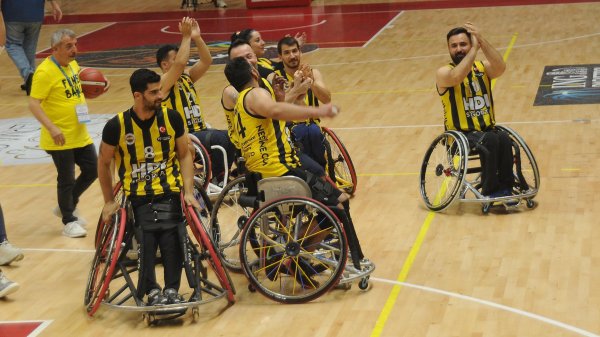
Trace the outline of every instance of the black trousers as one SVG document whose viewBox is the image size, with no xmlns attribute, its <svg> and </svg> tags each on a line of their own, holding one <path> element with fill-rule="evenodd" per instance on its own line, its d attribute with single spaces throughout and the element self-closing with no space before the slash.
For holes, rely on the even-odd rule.
<svg viewBox="0 0 600 337">
<path fill-rule="evenodd" d="M 470 147 L 477 147 L 480 154 L 482 169 L 482 195 L 488 195 L 502 189 L 512 189 L 514 183 L 513 170 L 513 162 L 512 143 L 508 134 L 503 131 L 497 130 L 491 130 L 482 132 L 474 131 L 466 134 Z"/>
<path fill-rule="evenodd" d="M 84 147 L 65 150 L 58 150 L 46 151 L 52 158 L 57 171 L 57 194 L 58 204 L 62 214 L 62 222 L 65 224 L 78 220 L 73 214 L 81 196 L 97 178 L 97 156 L 94 144 L 90 144 Z M 79 176 L 75 179 L 75 165 L 79 166 L 81 172 Z"/>
<path fill-rule="evenodd" d="M 226 130 L 210 129 L 205 129 L 194 133 L 194 134 L 200 141 L 205 148 L 209 152 L 212 166 L 212 176 L 218 179 L 223 176 L 225 170 L 230 168 L 235 159 L 235 148 L 229 138 Z M 210 148 L 214 145 L 219 145 L 225 149 L 227 156 L 227 168 L 224 167 L 224 162 L 222 150 Z"/>
<path fill-rule="evenodd" d="M 170 288 L 178 290 L 180 286 L 183 263 L 183 253 L 180 229 L 184 227 L 181 205 L 178 194 L 162 195 L 153 198 L 139 197 L 130 198 L 135 220 L 135 228 L 139 252 L 139 263 L 138 296 L 142 297 L 153 289 L 162 289 L 157 282 L 155 270 L 157 248 L 160 248 L 161 256 L 164 272 L 165 289 Z M 176 215 L 170 220 L 154 221 L 149 219 L 154 217 L 152 204 L 158 204 L 171 209 L 167 212 L 180 215 L 178 219 Z"/>
</svg>

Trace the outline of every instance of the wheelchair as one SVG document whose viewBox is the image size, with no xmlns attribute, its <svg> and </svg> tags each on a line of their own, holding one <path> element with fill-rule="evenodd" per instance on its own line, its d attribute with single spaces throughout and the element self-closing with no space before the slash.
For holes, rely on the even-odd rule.
<svg viewBox="0 0 600 337">
<path fill-rule="evenodd" d="M 195 152 L 194 159 L 194 175 L 195 183 L 202 186 L 211 200 L 213 200 L 219 195 L 230 178 L 232 172 L 229 170 L 225 170 L 221 181 L 213 181 L 212 176 L 212 161 L 209 153 L 205 146 L 201 143 L 197 137 L 192 134 L 188 134 Z M 221 151 L 223 155 L 223 167 L 228 167 L 228 161 L 226 149 L 219 145 L 214 145 L 210 148 Z"/>
<path fill-rule="evenodd" d="M 326 169 L 327 174 L 336 184 L 339 188 L 347 193 L 352 195 L 355 193 L 357 184 L 357 177 L 355 167 L 347 150 L 339 137 L 330 129 L 326 127 L 320 127 L 324 136 L 324 140 L 326 159 Z"/>
<path fill-rule="evenodd" d="M 249 281 L 249 289 L 260 293 L 273 300 L 283 303 L 303 303 L 316 299 L 337 285 L 349 290 L 353 281 L 359 280 L 359 289 L 366 290 L 369 286 L 369 275 L 375 270 L 375 265 L 368 260 L 354 261 L 343 225 L 331 209 L 311 198 L 311 192 L 306 182 L 299 178 L 290 176 L 267 178 L 256 181 L 250 173 L 233 180 L 227 185 L 215 203 L 211 219 L 211 229 L 225 265 L 231 270 L 238 272 L 243 271 Z M 353 263 L 345 263 L 349 257 Z"/>
<path fill-rule="evenodd" d="M 202 188 L 195 189 L 203 210 L 197 211 L 191 206 L 183 207 L 188 230 L 184 230 L 180 237 L 183 239 L 184 259 L 184 272 L 192 294 L 186 294 L 185 301 L 175 304 L 149 306 L 137 294 L 138 262 L 137 258 L 130 258 L 129 253 L 134 243 L 133 212 L 124 194 L 120 183 L 114 188 L 114 196 L 120 207 L 110 223 L 104 223 L 100 217 L 95 238 L 96 250 L 89 274 L 84 297 L 84 304 L 88 315 L 93 316 L 101 306 L 124 311 L 142 312 L 144 321 L 149 325 L 164 320 L 174 319 L 183 316 L 190 310 L 195 321 L 199 318 L 199 306 L 223 298 L 227 300 L 229 305 L 233 304 L 235 291 L 227 270 L 222 266 L 220 256 L 205 226 L 210 221 L 207 206 L 210 202 Z M 215 276 L 209 276 L 205 263 L 209 265 Z M 197 243 L 192 242 L 192 237 Z"/>
<path fill-rule="evenodd" d="M 529 209 L 536 207 L 534 199 L 539 190 L 540 184 L 539 170 L 535 159 L 529 147 L 522 138 L 512 129 L 506 126 L 496 125 L 496 129 L 506 132 L 511 140 L 513 152 L 513 171 L 514 181 L 512 195 L 503 197 L 491 198 L 484 196 L 481 192 L 481 172 L 480 155 L 478 149 L 470 146 L 466 136 L 460 131 L 447 131 L 437 137 L 430 145 L 424 157 L 420 172 L 420 192 L 426 207 L 433 211 L 442 211 L 447 208 L 458 198 L 460 202 L 477 203 L 482 203 L 482 213 L 487 214 L 494 205 L 502 205 L 507 209 L 514 209 L 524 202 Z"/>
</svg>

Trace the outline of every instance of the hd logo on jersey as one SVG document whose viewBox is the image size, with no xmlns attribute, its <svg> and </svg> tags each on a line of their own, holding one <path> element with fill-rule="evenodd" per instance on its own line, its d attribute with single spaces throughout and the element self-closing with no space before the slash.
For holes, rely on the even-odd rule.
<svg viewBox="0 0 600 337">
<path fill-rule="evenodd" d="M 137 164 L 133 164 L 131 174 L 132 182 L 143 181 L 151 181 L 156 178 L 166 175 L 167 164 L 165 160 L 162 162 L 155 163 L 149 162 L 144 162 Z"/>
<path fill-rule="evenodd" d="M 490 107 L 491 106 L 488 94 L 484 94 L 483 96 L 467 97 L 468 98 L 463 97 L 463 103 L 466 114 L 468 118 L 474 118 L 472 117 L 482 116 L 489 113 Z"/>
</svg>

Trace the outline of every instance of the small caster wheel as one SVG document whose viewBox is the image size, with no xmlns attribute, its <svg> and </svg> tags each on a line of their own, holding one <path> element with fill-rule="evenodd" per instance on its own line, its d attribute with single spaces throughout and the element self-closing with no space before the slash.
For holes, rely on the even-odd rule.
<svg viewBox="0 0 600 337">
<path fill-rule="evenodd" d="M 531 199 L 527 199 L 526 204 L 527 208 L 532 209 L 536 207 L 536 203 L 535 201 Z"/>
<path fill-rule="evenodd" d="M 492 204 L 490 203 L 484 203 L 482 207 L 482 213 L 484 214 L 488 214 L 490 210 Z"/>
<path fill-rule="evenodd" d="M 193 307 L 192 310 L 192 317 L 194 322 L 198 321 L 199 317 L 200 317 L 199 310 L 197 307 Z"/>
<path fill-rule="evenodd" d="M 251 284 L 248 285 L 248 290 L 253 293 L 257 291 L 256 290 L 255 287 Z"/>
<path fill-rule="evenodd" d="M 359 289 L 363 290 L 367 290 L 369 287 L 369 278 L 367 277 L 363 278 L 362 278 L 358 284 Z"/>
</svg>

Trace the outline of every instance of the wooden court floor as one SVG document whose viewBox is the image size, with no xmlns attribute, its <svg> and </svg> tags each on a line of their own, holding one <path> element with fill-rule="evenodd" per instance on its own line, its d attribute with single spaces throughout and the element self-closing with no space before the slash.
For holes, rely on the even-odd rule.
<svg viewBox="0 0 600 337">
<path fill-rule="evenodd" d="M 600 227 L 600 175 L 600 104 L 533 106 L 544 66 L 600 64 L 600 3 L 587 3 L 401 11 L 365 48 L 320 49 L 303 57 L 308 63 L 321 70 L 342 112 L 336 119 L 324 121 L 340 135 L 351 154 L 359 175 L 358 191 L 350 206 L 365 253 L 377 266 L 369 292 L 360 291 L 356 285 L 349 291 L 336 290 L 312 303 L 301 305 L 280 305 L 247 290 L 243 275 L 232 275 L 238 291 L 236 304 L 228 308 L 222 301 L 200 307 L 201 319 L 193 324 L 189 318 L 155 327 L 146 327 L 139 314 L 115 312 L 102 307 L 93 320 L 84 313 L 83 296 L 93 248 L 92 235 L 80 240 L 61 236 L 61 222 L 50 212 L 56 204 L 55 171 L 51 164 L 0 166 L 0 197 L 12 243 L 25 249 L 26 259 L 2 270 L 21 285 L 20 291 L 0 301 L 0 321 L 51 321 L 39 336 L 301 336 L 472 336 L 600 336 Z M 479 25 L 485 36 L 507 58 L 507 72 L 495 83 L 494 94 L 498 122 L 516 129 L 532 148 L 540 168 L 541 186 L 536 210 L 495 211 L 483 216 L 478 205 L 457 203 L 443 213 L 429 213 L 420 199 L 418 173 L 426 147 L 442 130 L 442 108 L 434 88 L 435 69 L 449 61 L 445 40 L 446 31 L 469 20 Z M 177 2 L 133 0 L 119 4 L 107 0 L 62 0 L 65 14 L 176 10 Z M 24 94 L 19 90 L 20 78 L 5 53 L 0 58 L 0 109 L 3 118 L 31 117 Z M 89 102 L 92 113 L 118 113 L 131 104 L 127 80 L 132 69 L 105 69 L 113 85 L 107 94 Z M 215 64 L 197 88 L 209 121 L 218 127 L 225 127 L 218 104 L 224 83 L 223 66 Z M 97 182 L 83 196 L 79 207 L 91 224 L 97 218 L 103 202 Z M 60 25 L 44 25 L 38 50 L 46 49 L 51 32 Z M 81 34 L 98 29 L 103 23 L 67 25 Z M 319 0 L 313 6 L 346 3 Z M 242 8 L 242 1 L 230 1 L 230 8 Z"/>
</svg>

